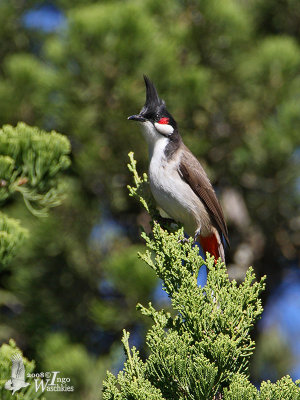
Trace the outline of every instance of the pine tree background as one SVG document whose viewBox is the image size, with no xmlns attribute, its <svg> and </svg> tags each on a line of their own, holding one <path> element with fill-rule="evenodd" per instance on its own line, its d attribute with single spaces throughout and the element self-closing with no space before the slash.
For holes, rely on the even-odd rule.
<svg viewBox="0 0 300 400">
<path fill-rule="evenodd" d="M 0 176 L 1 224 L 2 261 L 0 280 L 0 341 L 6 343 L 12 337 L 29 360 L 35 359 L 38 370 L 60 369 L 72 379 L 77 389 L 72 398 L 98 399 L 107 368 L 117 373 L 123 364 L 122 329 L 129 330 L 131 343 L 139 349 L 142 360 L 148 355 L 144 339 L 151 323 L 134 309 L 137 303 L 146 304 L 151 300 L 156 308 L 169 307 L 153 271 L 136 258 L 137 251 L 143 252 L 144 244 L 139 235 L 140 224 L 149 233 L 149 218 L 145 210 L 128 197 L 126 186 L 132 178 L 126 168 L 128 152 L 134 149 L 141 171 L 147 171 L 147 149 L 138 129 L 126 121 L 127 116 L 137 112 L 144 103 L 143 72 L 151 77 L 178 123 L 185 142 L 203 162 L 222 202 L 230 230 L 231 248 L 227 258 L 229 277 L 243 282 L 248 266 L 253 265 L 258 279 L 267 273 L 267 287 L 263 294 L 264 316 L 253 335 L 257 343 L 251 370 L 251 380 L 259 386 L 262 379 L 275 381 L 288 373 L 296 380 L 300 375 L 299 225 L 299 165 L 300 5 L 294 0 L 275 2 L 270 0 L 178 1 L 137 0 L 119 1 L 64 0 L 40 1 L 3 0 L 0 4 L 0 126 L 3 132 L 34 132 L 30 127 L 37 126 L 48 133 L 53 130 L 66 134 L 72 146 L 72 164 L 55 186 L 51 179 L 37 178 L 28 186 L 29 168 L 25 172 L 15 165 L 15 158 L 1 148 Z M 31 155 L 24 146 L 20 154 Z M 21 164 L 32 165 L 33 160 L 24 160 Z M 28 125 L 17 125 L 20 120 Z"/>
</svg>

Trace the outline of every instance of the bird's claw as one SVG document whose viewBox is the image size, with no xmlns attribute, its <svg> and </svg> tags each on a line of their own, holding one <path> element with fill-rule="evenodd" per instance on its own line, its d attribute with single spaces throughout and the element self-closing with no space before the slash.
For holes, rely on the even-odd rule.
<svg viewBox="0 0 300 400">
<path fill-rule="evenodd" d="M 184 237 L 180 239 L 179 238 L 178 243 L 185 244 L 189 242 L 190 241 L 186 238 Z"/>
</svg>

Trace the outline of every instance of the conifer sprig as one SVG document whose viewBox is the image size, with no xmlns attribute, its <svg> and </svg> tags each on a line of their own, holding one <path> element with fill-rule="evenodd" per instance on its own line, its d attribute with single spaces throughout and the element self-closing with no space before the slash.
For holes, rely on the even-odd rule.
<svg viewBox="0 0 300 400">
<path fill-rule="evenodd" d="M 22 243 L 24 239 L 27 235 L 27 230 L 20 226 L 20 222 L 17 220 L 8 217 L 4 214 L 0 212 L 0 267 L 5 267 L 9 262 L 15 255 L 17 250 Z"/>
<path fill-rule="evenodd" d="M 129 196 L 137 199 L 149 214 L 153 221 L 159 221 L 160 225 L 167 229 L 171 231 L 178 229 L 181 225 L 173 222 L 169 219 L 161 217 L 161 216 L 156 206 L 155 201 L 152 195 L 150 188 L 147 174 L 145 172 L 141 177 L 138 173 L 136 169 L 136 161 L 134 158 L 134 154 L 135 153 L 131 152 L 128 154 L 130 162 L 126 165 L 131 173 L 132 173 L 134 182 L 134 186 L 128 185 L 127 187 L 129 191 Z"/>
<path fill-rule="evenodd" d="M 62 200 L 63 190 L 57 179 L 60 172 L 66 169 L 70 164 L 70 143 L 66 137 L 54 131 L 49 133 L 35 127 L 31 127 L 23 123 L 20 123 L 15 127 L 8 125 L 3 126 L 0 132 L 0 203 L 3 205 L 8 198 L 17 193 L 21 194 L 28 209 L 34 214 L 41 216 L 45 216 L 49 208 L 57 206 Z"/>
<path fill-rule="evenodd" d="M 134 158 L 134 154 L 135 153 L 131 152 L 128 154 L 130 162 L 127 165 L 130 172 L 133 174 L 134 186 L 127 185 L 129 192 L 129 196 L 137 198 L 137 199 L 142 205 L 150 215 L 156 215 L 157 213 L 150 190 L 149 189 L 149 184 L 147 174 L 143 173 L 142 177 L 140 177 L 136 169 L 136 161 Z"/>
<path fill-rule="evenodd" d="M 260 392 L 248 381 L 248 371 L 249 359 L 254 349 L 255 344 L 250 336 L 250 332 L 263 310 L 259 296 L 265 287 L 265 277 L 257 282 L 252 267 L 248 270 L 244 282 L 238 286 L 236 281 L 230 281 L 227 274 L 226 266 L 219 259 L 215 265 L 214 258 L 207 254 L 206 261 L 200 256 L 198 248 L 193 245 L 192 239 L 183 241 L 183 229 L 179 227 L 176 231 L 170 232 L 154 220 L 151 235 L 142 234 L 147 246 L 146 252 L 139 255 L 162 280 L 164 289 L 170 297 L 175 316 L 163 310 L 157 311 L 150 302 L 148 307 L 137 305 L 141 313 L 153 319 L 153 325 L 147 334 L 146 340 L 149 350 L 149 355 L 145 362 L 141 360 L 137 351 L 134 347 L 130 350 L 128 341 L 130 333 L 124 332 L 123 343 L 127 360 L 122 371 L 116 377 L 109 373 L 104 383 L 103 396 L 105 400 L 161 399 L 170 400 L 178 399 L 201 400 L 263 400 L 278 399 L 296 400 L 300 399 L 300 388 L 287 375 L 275 384 L 263 381 Z M 130 194 L 138 199 L 153 217 L 148 201 L 148 194 L 144 195 L 144 190 L 148 185 L 147 177 L 140 178 L 136 171 L 136 163 L 131 152 L 130 157 L 130 169 L 134 176 L 135 187 L 129 188 Z M 199 270 L 205 264 L 208 271 L 206 286 L 200 287 L 197 282 Z"/>
<path fill-rule="evenodd" d="M 60 204 L 64 194 L 64 184 L 59 179 L 59 174 L 69 166 L 70 143 L 66 137 L 53 131 L 48 133 L 37 128 L 28 126 L 24 123 L 20 123 L 15 127 L 6 124 L 0 131 L 0 205 L 4 206 L 6 202 L 16 194 L 21 194 L 25 204 L 32 213 L 39 216 L 45 216 L 50 208 Z M 8 217 L 1 213 L 0 218 L 0 269 L 7 266 L 8 262 L 13 258 L 26 235 L 27 231 L 21 227 L 18 221 Z"/>
</svg>

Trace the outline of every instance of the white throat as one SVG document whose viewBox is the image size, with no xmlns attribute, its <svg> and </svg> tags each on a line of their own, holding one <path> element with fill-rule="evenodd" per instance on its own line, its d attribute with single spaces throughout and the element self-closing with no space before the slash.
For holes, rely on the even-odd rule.
<svg viewBox="0 0 300 400">
<path fill-rule="evenodd" d="M 142 129 L 143 134 L 148 144 L 149 158 L 151 162 L 152 157 L 155 156 L 155 158 L 164 158 L 164 151 L 169 141 L 169 139 L 158 132 L 154 126 L 150 121 L 146 121 L 146 122 L 141 123 Z"/>
</svg>

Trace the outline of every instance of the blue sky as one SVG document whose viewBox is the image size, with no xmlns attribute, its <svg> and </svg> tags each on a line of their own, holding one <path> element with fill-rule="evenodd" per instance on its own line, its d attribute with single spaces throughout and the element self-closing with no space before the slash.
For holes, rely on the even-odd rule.
<svg viewBox="0 0 300 400">
<path fill-rule="evenodd" d="M 63 27 L 66 23 L 66 19 L 62 12 L 54 5 L 50 3 L 46 3 L 38 7 L 33 8 L 24 14 L 22 19 L 25 26 L 30 29 L 35 29 L 40 30 L 46 32 L 52 32 L 58 29 Z"/>
</svg>

